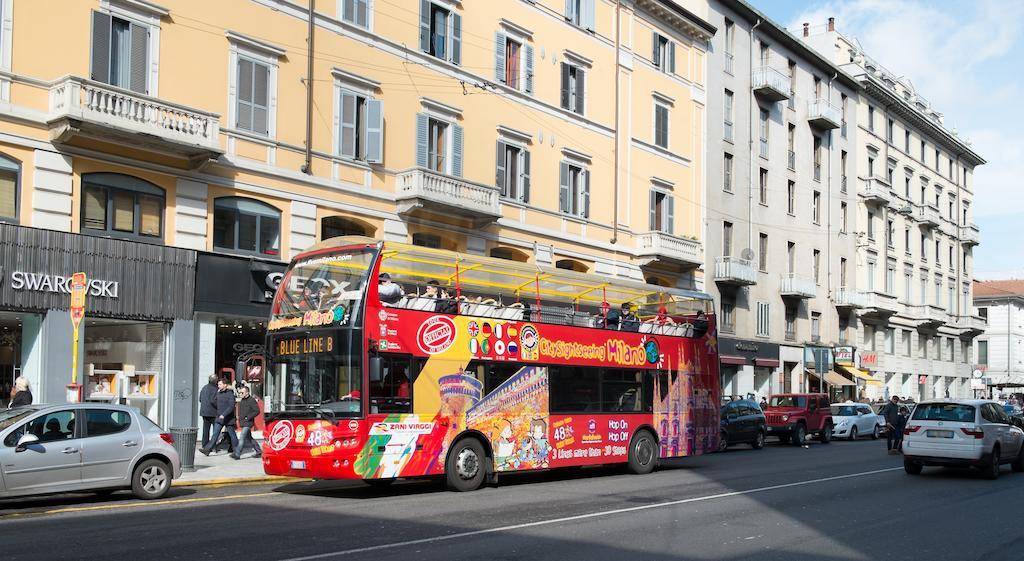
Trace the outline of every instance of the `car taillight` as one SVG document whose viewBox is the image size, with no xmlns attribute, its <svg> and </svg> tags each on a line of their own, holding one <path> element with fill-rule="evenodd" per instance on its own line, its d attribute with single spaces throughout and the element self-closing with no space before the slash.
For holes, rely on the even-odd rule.
<svg viewBox="0 0 1024 561">
<path fill-rule="evenodd" d="M 169 444 L 174 444 L 174 438 L 172 434 L 168 433 L 160 433 L 160 438 Z"/>
<path fill-rule="evenodd" d="M 973 429 L 965 428 L 961 428 L 961 430 L 964 434 L 968 436 L 972 436 L 976 439 L 981 439 L 984 437 L 984 433 L 981 428 Z"/>
<path fill-rule="evenodd" d="M 921 426 L 908 426 L 904 428 L 903 433 L 905 435 L 909 435 L 920 430 Z"/>
</svg>

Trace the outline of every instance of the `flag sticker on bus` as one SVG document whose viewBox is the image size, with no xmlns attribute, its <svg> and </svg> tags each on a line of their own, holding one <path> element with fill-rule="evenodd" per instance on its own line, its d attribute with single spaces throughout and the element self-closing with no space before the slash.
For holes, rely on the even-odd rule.
<svg viewBox="0 0 1024 561">
<path fill-rule="evenodd" d="M 422 323 L 417 334 L 417 342 L 421 351 L 431 355 L 440 353 L 445 351 L 454 343 L 456 336 L 456 327 L 453 321 L 449 318 L 445 316 L 433 316 Z"/>
</svg>

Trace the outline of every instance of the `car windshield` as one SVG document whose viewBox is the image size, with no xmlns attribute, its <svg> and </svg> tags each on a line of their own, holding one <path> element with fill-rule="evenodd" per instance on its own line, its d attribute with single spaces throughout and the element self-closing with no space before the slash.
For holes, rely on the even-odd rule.
<svg viewBox="0 0 1024 561">
<path fill-rule="evenodd" d="M 293 263 L 282 279 L 275 297 L 268 330 L 272 331 L 291 328 L 310 327 L 344 326 L 358 319 L 358 310 L 366 284 L 366 277 L 376 252 L 370 249 L 342 250 L 336 253 L 316 256 Z"/>
<path fill-rule="evenodd" d="M 806 406 L 807 401 L 805 396 L 773 396 L 769 402 L 770 407 L 793 407 L 802 408 Z"/>
<path fill-rule="evenodd" d="M 849 416 L 857 416 L 857 409 L 855 406 L 847 405 L 832 405 L 831 408 L 831 412 L 833 416 L 840 416 L 844 417 Z"/>
<path fill-rule="evenodd" d="M 345 330 L 308 332 L 302 335 L 271 338 L 272 359 L 270 399 L 265 410 L 275 418 L 316 416 L 333 417 L 361 417 L 362 411 L 361 330 Z"/>
<path fill-rule="evenodd" d="M 930 403 L 917 406 L 914 410 L 912 420 L 930 421 L 966 422 L 970 423 L 975 421 L 975 407 L 971 405 L 958 404 L 952 403 Z"/>
<path fill-rule="evenodd" d="M 0 411 L 0 430 L 5 429 L 15 424 L 30 415 L 38 411 L 39 407 L 19 407 Z"/>
</svg>

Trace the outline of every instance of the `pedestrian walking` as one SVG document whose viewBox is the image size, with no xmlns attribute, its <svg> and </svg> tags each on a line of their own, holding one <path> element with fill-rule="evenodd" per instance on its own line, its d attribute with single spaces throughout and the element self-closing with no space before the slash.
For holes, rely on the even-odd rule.
<svg viewBox="0 0 1024 561">
<path fill-rule="evenodd" d="M 762 395 L 759 405 L 762 411 L 763 411 L 768 407 L 768 403 L 765 397 L 763 396 Z"/>
<path fill-rule="evenodd" d="M 910 413 L 908 408 L 904 406 L 899 406 L 899 413 L 897 421 L 895 425 L 895 441 L 892 449 L 898 452 L 902 452 L 903 435 L 903 431 L 906 426 Z"/>
<path fill-rule="evenodd" d="M 257 458 L 261 457 L 261 448 L 251 436 L 252 429 L 256 418 L 260 413 L 259 406 L 255 398 L 251 396 L 250 389 L 246 386 L 242 386 L 239 390 L 240 401 L 239 402 L 239 425 L 241 429 L 237 444 L 232 455 L 233 459 L 240 459 L 240 455 L 244 450 L 247 441 L 251 441 L 254 452 L 252 457 Z"/>
<path fill-rule="evenodd" d="M 211 429 L 217 416 L 216 399 L 218 388 L 218 381 L 219 377 L 215 374 L 211 374 L 208 379 L 208 384 L 204 385 L 199 394 L 199 401 L 200 415 L 203 421 L 201 445 L 206 448 L 210 440 Z"/>
<path fill-rule="evenodd" d="M 897 437 L 896 425 L 899 421 L 900 412 L 899 397 L 893 394 L 889 403 L 881 408 L 880 413 L 885 420 L 887 432 L 887 449 L 889 454 L 897 454 L 898 450 L 894 447 Z M 902 435 L 902 428 L 899 432 L 900 438 Z"/>
<path fill-rule="evenodd" d="M 33 402 L 33 397 L 30 389 L 30 385 L 28 379 L 20 375 L 15 381 L 11 396 L 11 400 L 9 404 L 9 408 L 31 405 Z"/>
<path fill-rule="evenodd" d="M 222 430 L 226 431 L 233 450 L 238 450 L 238 440 L 234 429 L 236 424 L 235 407 L 235 396 L 229 381 L 221 378 L 217 383 L 218 389 L 215 402 L 217 411 L 210 440 L 207 445 L 199 449 L 201 453 L 208 456 L 219 438 Z M 237 458 L 233 453 L 232 458 Z"/>
</svg>

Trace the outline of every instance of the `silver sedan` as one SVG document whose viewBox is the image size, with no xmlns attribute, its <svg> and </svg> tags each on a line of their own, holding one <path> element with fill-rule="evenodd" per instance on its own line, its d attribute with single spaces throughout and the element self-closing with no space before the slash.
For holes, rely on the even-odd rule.
<svg viewBox="0 0 1024 561">
<path fill-rule="evenodd" d="M 869 405 L 857 403 L 841 403 L 830 406 L 833 419 L 833 438 L 843 438 L 854 440 L 862 436 L 869 436 L 874 439 L 878 438 L 881 431 L 885 424 L 884 418 L 876 414 Z"/>
<path fill-rule="evenodd" d="M 180 458 L 172 445 L 173 437 L 131 407 L 108 404 L 79 403 L 75 404 L 35 405 L 0 411 L 0 498 L 41 494 L 86 491 L 108 492 L 120 489 L 130 489 L 140 499 L 156 499 L 166 494 L 173 478 L 181 476 Z"/>
</svg>

